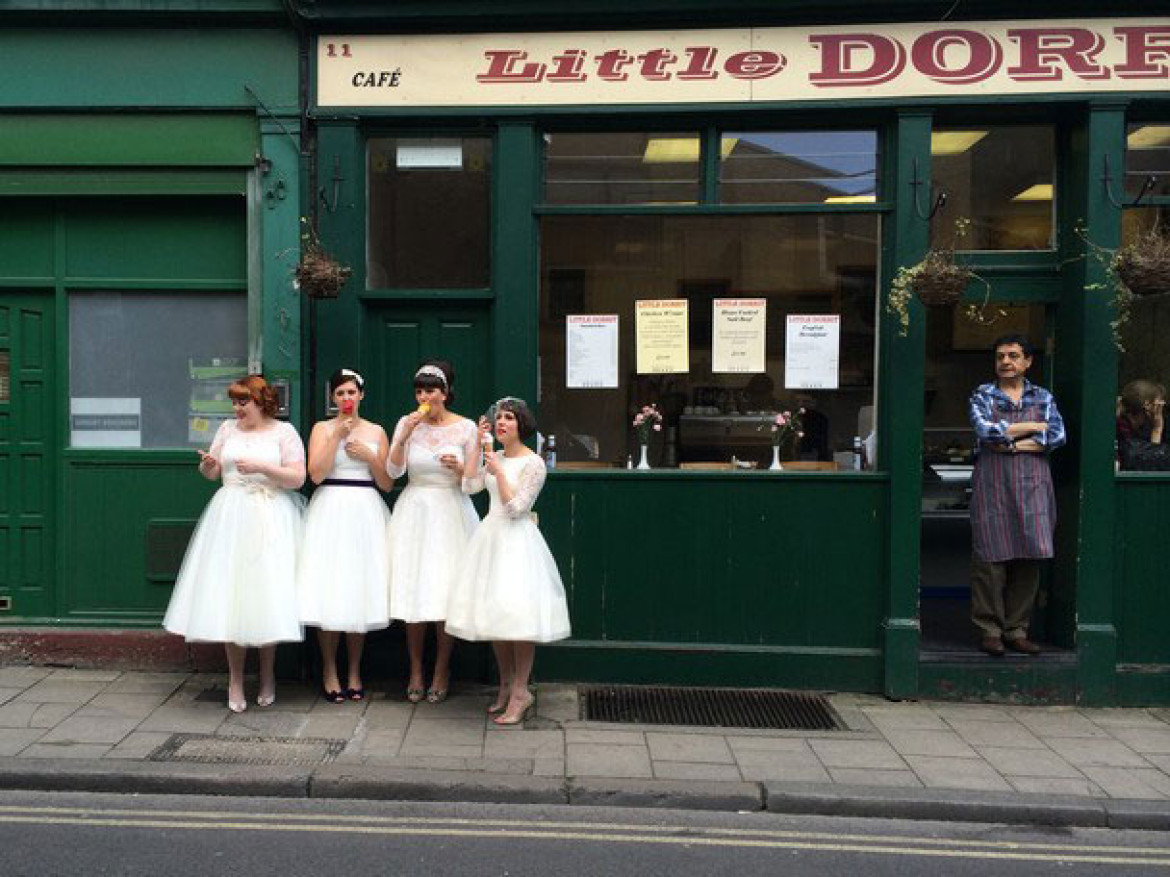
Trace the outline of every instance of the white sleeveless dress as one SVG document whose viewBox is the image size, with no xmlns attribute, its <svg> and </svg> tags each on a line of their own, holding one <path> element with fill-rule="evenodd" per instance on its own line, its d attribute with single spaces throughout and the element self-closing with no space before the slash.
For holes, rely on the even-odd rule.
<svg viewBox="0 0 1170 877">
<path fill-rule="evenodd" d="M 406 444 L 405 466 L 397 467 L 388 462 L 387 469 L 392 478 L 399 478 L 405 473 L 409 480 L 394 506 L 389 529 L 390 585 L 390 617 L 409 623 L 445 620 L 449 591 L 479 518 L 469 498 L 462 490 L 460 477 L 442 466 L 438 457 L 452 452 L 465 460 L 478 452 L 478 430 L 471 421 L 463 418 L 449 426 L 433 426 L 424 421 L 415 428 Z M 396 426 L 394 443 L 398 443 L 405 421 L 403 417 Z"/>
<path fill-rule="evenodd" d="M 391 514 L 373 481 L 367 464 L 348 455 L 340 441 L 327 480 L 352 482 L 348 485 L 321 484 L 314 492 L 307 512 L 299 565 L 297 593 L 300 622 L 325 630 L 358 633 L 388 627 L 390 618 L 388 585 L 389 571 L 388 531 Z M 378 442 L 363 442 L 373 450 L 377 452 Z"/>
<path fill-rule="evenodd" d="M 544 461 L 534 453 L 517 457 L 500 456 L 503 473 L 513 491 L 513 499 L 506 503 L 500 499 L 497 478 L 481 469 L 480 477 L 466 480 L 472 493 L 486 485 L 491 499 L 490 510 L 472 538 L 448 604 L 446 632 L 465 640 L 549 642 L 570 637 L 571 631 L 565 591 L 555 561 L 530 512 L 547 477 Z"/>
<path fill-rule="evenodd" d="M 221 462 L 223 484 L 207 505 L 191 539 L 163 622 L 165 629 L 193 641 L 234 643 L 243 646 L 262 646 L 284 641 L 300 641 L 303 637 L 295 600 L 296 567 L 302 532 L 304 500 L 298 493 L 275 486 L 265 475 L 238 473 L 236 460 L 243 458 L 287 465 L 304 459 L 304 447 L 294 428 L 285 421 L 259 431 L 242 431 L 234 420 L 221 424 L 210 450 Z"/>
</svg>

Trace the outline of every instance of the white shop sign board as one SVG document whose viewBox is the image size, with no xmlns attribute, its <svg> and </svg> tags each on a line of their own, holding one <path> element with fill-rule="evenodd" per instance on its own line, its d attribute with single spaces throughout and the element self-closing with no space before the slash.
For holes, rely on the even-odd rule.
<svg viewBox="0 0 1170 877">
<path fill-rule="evenodd" d="M 95 397 L 75 397 L 70 400 L 70 443 L 73 448 L 141 448 L 141 398 Z"/>
</svg>

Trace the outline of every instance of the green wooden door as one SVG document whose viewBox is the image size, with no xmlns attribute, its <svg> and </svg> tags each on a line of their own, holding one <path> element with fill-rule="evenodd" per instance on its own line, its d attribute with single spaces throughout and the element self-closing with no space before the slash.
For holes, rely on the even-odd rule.
<svg viewBox="0 0 1170 877">
<path fill-rule="evenodd" d="M 54 546 L 54 477 L 57 461 L 52 411 L 55 397 L 53 310 L 51 295 L 0 293 L 0 596 L 11 600 L 6 616 L 47 617 L 54 614 L 53 560 Z"/>
<path fill-rule="evenodd" d="M 487 306 L 437 304 L 395 303 L 374 306 L 368 311 L 361 367 L 369 386 L 364 409 L 366 416 L 383 424 L 391 432 L 399 417 L 414 409 L 413 376 L 421 361 L 432 358 L 446 359 L 455 367 L 456 400 L 452 410 L 475 420 L 496 397 L 490 370 L 490 314 Z"/>
</svg>

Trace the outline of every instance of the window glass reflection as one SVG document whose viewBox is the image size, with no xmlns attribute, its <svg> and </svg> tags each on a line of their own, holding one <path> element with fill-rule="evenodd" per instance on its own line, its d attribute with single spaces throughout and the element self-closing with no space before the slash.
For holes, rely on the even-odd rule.
<svg viewBox="0 0 1170 877">
<path fill-rule="evenodd" d="M 878 156 L 876 131 L 791 132 L 725 132 L 721 138 L 720 202 L 733 204 L 800 203 L 871 203 L 876 200 Z"/>
<path fill-rule="evenodd" d="M 701 140 L 697 132 L 655 133 L 551 133 L 546 135 L 545 174 L 545 203 L 553 204 L 696 204 L 700 196 Z"/>
<path fill-rule="evenodd" d="M 1034 250 L 1054 248 L 1055 133 L 1052 126 L 993 126 L 958 129 L 937 129 L 932 132 L 931 145 L 933 187 L 948 194 L 947 206 L 934 217 L 931 226 L 931 246 L 950 246 L 954 241 L 954 219 L 970 219 L 969 231 L 957 245 L 964 250 Z"/>
<path fill-rule="evenodd" d="M 1125 180 L 1126 195 L 1132 200 L 1142 193 L 1148 178 L 1154 177 L 1153 188 L 1144 193 L 1144 197 L 1170 195 L 1170 124 L 1142 123 L 1128 125 L 1126 145 Z"/>
</svg>

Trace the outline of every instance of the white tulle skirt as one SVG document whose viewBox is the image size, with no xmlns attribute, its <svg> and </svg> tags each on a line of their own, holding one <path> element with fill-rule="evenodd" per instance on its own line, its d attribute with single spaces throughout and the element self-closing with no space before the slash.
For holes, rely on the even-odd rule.
<svg viewBox="0 0 1170 877">
<path fill-rule="evenodd" d="M 314 492 L 306 517 L 297 581 L 297 599 L 300 622 L 326 630 L 358 633 L 387 627 L 390 622 L 388 533 L 390 513 L 377 490 L 364 486 L 323 485 Z"/>
<path fill-rule="evenodd" d="M 536 525 L 527 514 L 514 519 L 502 514 L 491 514 L 484 519 L 472 540 L 448 604 L 446 631 L 464 640 L 513 640 L 535 642 L 549 642 L 569 637 L 571 632 L 565 591 L 554 559 Z"/>
<path fill-rule="evenodd" d="M 479 518 L 469 498 L 456 487 L 408 486 L 395 503 L 389 528 L 390 558 L 390 617 L 409 623 L 445 620 L 450 589 L 465 555 L 468 542 L 479 524 Z"/>
<path fill-rule="evenodd" d="M 261 646 L 304 638 L 295 601 L 297 555 L 302 535 L 304 498 L 288 490 L 227 484 L 215 493 L 202 515 L 189 545 L 163 622 L 165 629 L 193 641 L 233 643 L 244 646 Z"/>
</svg>

